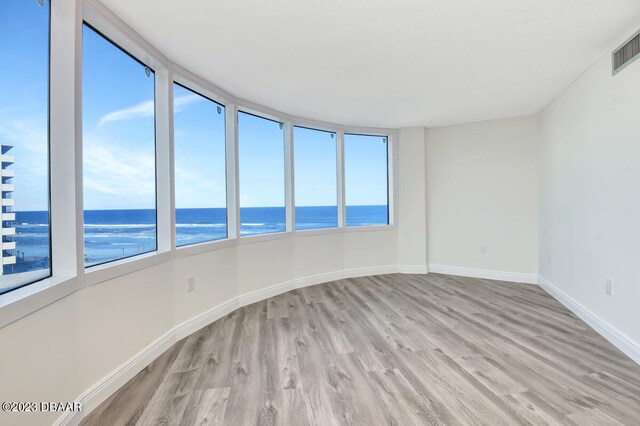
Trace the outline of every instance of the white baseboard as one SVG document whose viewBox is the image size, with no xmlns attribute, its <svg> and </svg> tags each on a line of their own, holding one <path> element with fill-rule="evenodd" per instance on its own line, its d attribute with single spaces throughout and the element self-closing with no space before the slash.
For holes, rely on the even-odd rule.
<svg viewBox="0 0 640 426">
<path fill-rule="evenodd" d="M 176 336 L 176 342 L 190 335 L 239 308 L 240 306 L 236 297 L 194 317 L 182 323 L 174 328 L 173 330 Z"/>
<path fill-rule="evenodd" d="M 401 266 L 388 266 L 365 268 L 360 268 L 334 272 L 319 274 L 289 281 L 238 296 L 239 306 L 245 306 L 278 295 L 291 290 L 319 284 L 342 279 L 396 273 L 406 273 L 407 268 L 413 268 L 410 266 L 399 265 Z"/>
<path fill-rule="evenodd" d="M 428 272 L 477 278 L 514 282 L 532 284 L 537 284 L 537 275 L 535 274 L 518 273 L 484 269 L 432 264 L 428 266 Z"/>
<path fill-rule="evenodd" d="M 82 403 L 82 412 L 66 412 L 55 421 L 54 425 L 77 426 L 85 415 L 97 407 L 116 391 L 157 358 L 175 343 L 219 319 L 236 309 L 277 295 L 290 290 L 342 279 L 394 273 L 426 273 L 427 267 L 417 265 L 393 265 L 384 267 L 361 268 L 320 274 L 289 281 L 263 289 L 237 296 L 174 327 L 92 386 L 77 397 L 74 401 Z"/>
<path fill-rule="evenodd" d="M 237 297 L 236 298 L 239 307 L 246 306 L 259 301 L 264 300 L 268 298 L 273 297 L 288 291 L 295 289 L 296 288 L 292 285 L 292 281 L 288 281 L 286 282 L 244 294 Z"/>
<path fill-rule="evenodd" d="M 640 345 L 607 323 L 561 290 L 543 277 L 538 277 L 538 285 L 572 312 L 580 318 L 603 337 L 637 363 L 640 364 Z"/>
<path fill-rule="evenodd" d="M 399 268 L 398 272 L 404 274 L 412 274 L 423 275 L 428 273 L 429 271 L 427 266 L 425 265 L 401 265 L 397 267 Z"/>
</svg>

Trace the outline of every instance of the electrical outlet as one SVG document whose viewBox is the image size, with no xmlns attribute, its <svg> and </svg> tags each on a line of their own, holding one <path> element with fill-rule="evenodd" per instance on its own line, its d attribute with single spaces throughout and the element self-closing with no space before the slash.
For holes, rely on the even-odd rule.
<svg viewBox="0 0 640 426">
<path fill-rule="evenodd" d="M 195 277 L 191 276 L 192 277 L 188 277 L 187 287 L 187 291 L 190 292 L 195 290 Z"/>
<path fill-rule="evenodd" d="M 605 283 L 606 281 L 606 294 L 612 296 L 613 294 L 613 280 L 610 278 L 606 278 Z"/>
<path fill-rule="evenodd" d="M 488 252 L 488 248 L 486 244 L 482 244 L 481 246 L 480 244 L 480 253 L 485 254 Z"/>
</svg>

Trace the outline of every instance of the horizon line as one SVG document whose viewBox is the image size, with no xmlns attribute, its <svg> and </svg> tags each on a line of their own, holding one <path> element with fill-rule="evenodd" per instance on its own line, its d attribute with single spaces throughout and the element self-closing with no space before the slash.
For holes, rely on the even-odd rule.
<svg viewBox="0 0 640 426">
<path fill-rule="evenodd" d="M 157 210 L 156 208 L 127 208 L 123 209 L 89 209 L 83 210 L 83 212 L 92 211 L 128 211 Z M 195 209 L 228 209 L 225 205 L 224 207 L 182 207 L 176 208 L 176 210 Z M 367 207 L 388 206 L 388 204 L 350 204 L 345 207 Z M 286 208 L 286 206 L 247 206 L 243 207 L 240 207 L 240 209 L 251 208 Z M 49 210 L 14 210 L 13 213 L 40 212 L 49 212 Z M 337 207 L 337 205 L 298 205 L 294 207 L 297 207 Z"/>
</svg>

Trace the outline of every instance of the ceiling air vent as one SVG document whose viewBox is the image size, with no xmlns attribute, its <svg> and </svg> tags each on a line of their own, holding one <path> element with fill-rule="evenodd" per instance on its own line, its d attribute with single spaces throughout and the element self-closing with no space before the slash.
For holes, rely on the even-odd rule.
<svg viewBox="0 0 640 426">
<path fill-rule="evenodd" d="M 640 57 L 640 31 L 639 31 L 616 50 L 612 53 L 613 61 L 613 73 L 614 75 L 620 72 L 627 66 Z"/>
</svg>

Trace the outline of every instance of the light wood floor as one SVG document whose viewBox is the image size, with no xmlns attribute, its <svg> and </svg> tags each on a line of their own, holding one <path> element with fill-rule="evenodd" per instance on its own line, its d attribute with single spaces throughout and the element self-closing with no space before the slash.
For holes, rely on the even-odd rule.
<svg viewBox="0 0 640 426">
<path fill-rule="evenodd" d="M 343 424 L 376 425 L 464 424 L 511 425 L 517 424 L 640 425 L 640 368 L 537 286 L 432 274 L 425 275 L 389 275 L 338 281 L 294 291 L 242 308 L 179 342 L 96 409 L 84 420 L 83 425 L 255 425 L 338 425 Z"/>
</svg>

